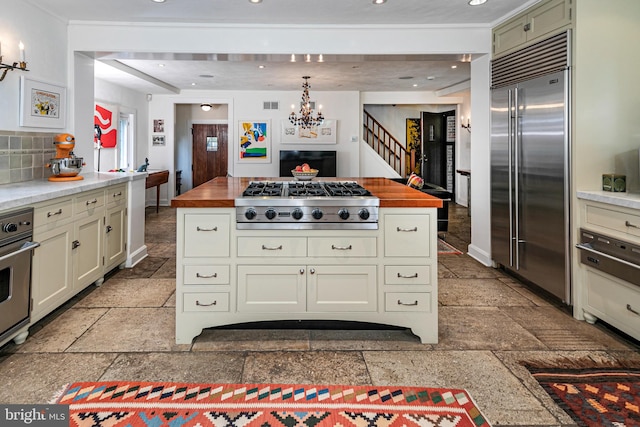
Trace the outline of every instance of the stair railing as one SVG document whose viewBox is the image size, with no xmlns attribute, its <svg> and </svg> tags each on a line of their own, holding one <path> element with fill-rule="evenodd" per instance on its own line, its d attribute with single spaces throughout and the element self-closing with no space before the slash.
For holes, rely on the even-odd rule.
<svg viewBox="0 0 640 427">
<path fill-rule="evenodd" d="M 408 158 L 409 154 L 403 145 L 390 133 L 373 117 L 365 110 L 363 110 L 363 135 L 365 142 L 385 160 L 399 175 L 403 177 L 407 174 L 409 162 Z"/>
</svg>

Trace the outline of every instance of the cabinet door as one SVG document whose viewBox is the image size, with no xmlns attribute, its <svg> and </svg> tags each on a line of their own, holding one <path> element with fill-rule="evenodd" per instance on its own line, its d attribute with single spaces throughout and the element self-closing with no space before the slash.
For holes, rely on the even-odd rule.
<svg viewBox="0 0 640 427">
<path fill-rule="evenodd" d="M 72 245 L 72 252 L 74 275 L 74 289 L 78 291 L 103 276 L 103 229 L 104 215 L 96 215 L 77 222 L 75 223 L 74 238 Z"/>
<path fill-rule="evenodd" d="M 117 265 L 125 261 L 126 257 L 126 234 L 127 226 L 126 209 L 123 207 L 117 207 L 108 210 L 106 215 L 105 234 L 105 257 L 106 271 L 109 271 Z"/>
<path fill-rule="evenodd" d="M 308 293 L 307 300 L 307 308 L 309 312 L 364 312 L 377 310 L 377 296 L 376 266 L 372 265 L 355 266 L 318 266 L 308 267 L 307 272 Z"/>
<path fill-rule="evenodd" d="M 494 29 L 493 36 L 493 54 L 498 55 L 502 53 L 524 44 L 527 40 L 527 34 L 524 29 L 524 28 L 527 23 L 527 16 L 522 16 L 499 26 Z"/>
<path fill-rule="evenodd" d="M 306 266 L 278 266 L 240 265 L 238 269 L 238 312 L 268 312 L 272 313 L 283 312 L 304 312 L 306 308 Z"/>
<path fill-rule="evenodd" d="M 527 32 L 527 40 L 528 42 L 550 35 L 555 31 L 571 23 L 571 10 L 569 0 L 551 0 L 531 10 L 527 15 L 530 28 Z"/>
<path fill-rule="evenodd" d="M 73 223 L 43 232 L 35 231 L 34 236 L 34 241 L 39 242 L 40 246 L 34 250 L 32 262 L 32 289 L 33 307 L 31 317 L 32 322 L 39 320 L 57 307 L 73 295 L 72 282 L 72 268 L 71 249 L 73 237 Z"/>
</svg>

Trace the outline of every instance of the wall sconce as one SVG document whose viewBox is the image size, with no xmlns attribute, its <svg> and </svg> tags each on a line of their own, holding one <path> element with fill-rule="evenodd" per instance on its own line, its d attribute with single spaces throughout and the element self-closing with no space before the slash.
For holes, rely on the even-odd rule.
<svg viewBox="0 0 640 427">
<path fill-rule="evenodd" d="M 18 69 L 24 71 L 30 71 L 26 68 L 27 64 L 25 60 L 25 54 L 24 45 L 21 41 L 19 44 L 20 54 L 20 62 L 15 62 L 11 65 L 3 63 L 2 59 L 1 48 L 0 44 L 0 70 L 3 70 L 0 76 L 0 81 L 3 81 L 8 71 L 13 71 L 11 70 Z"/>
<path fill-rule="evenodd" d="M 467 124 L 465 125 L 462 121 L 463 118 L 461 118 L 461 127 L 465 129 L 470 133 L 471 133 L 471 130 L 470 119 L 467 119 Z"/>
<path fill-rule="evenodd" d="M 203 111 L 207 112 L 211 110 L 212 109 L 212 105 L 207 103 L 204 103 L 200 106 Z"/>
</svg>

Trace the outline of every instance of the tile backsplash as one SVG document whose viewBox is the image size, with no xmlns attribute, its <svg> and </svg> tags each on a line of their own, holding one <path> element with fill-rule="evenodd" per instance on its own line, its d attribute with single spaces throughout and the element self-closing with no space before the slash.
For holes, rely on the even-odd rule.
<svg viewBox="0 0 640 427">
<path fill-rule="evenodd" d="M 55 148 L 53 143 L 56 133 L 23 132 L 11 131 L 4 131 L 0 130 L 0 184 L 6 184 L 41 179 L 49 176 L 50 172 L 46 165 L 51 158 L 55 157 Z"/>
</svg>

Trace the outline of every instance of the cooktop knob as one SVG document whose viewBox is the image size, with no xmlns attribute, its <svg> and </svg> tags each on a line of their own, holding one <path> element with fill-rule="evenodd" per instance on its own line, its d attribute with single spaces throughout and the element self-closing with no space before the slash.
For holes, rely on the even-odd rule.
<svg viewBox="0 0 640 427">
<path fill-rule="evenodd" d="M 270 220 L 274 219 L 276 216 L 276 211 L 272 208 L 270 208 L 266 210 L 265 213 L 266 218 Z"/>
<path fill-rule="evenodd" d="M 17 224 L 13 223 L 8 223 L 3 226 L 3 231 L 9 233 L 18 231 L 18 227 Z"/>
<path fill-rule="evenodd" d="M 343 220 L 347 220 L 348 219 L 350 215 L 348 210 L 345 208 L 341 208 L 338 212 L 338 216 Z"/>
<path fill-rule="evenodd" d="M 359 218 L 363 220 L 367 220 L 370 216 L 370 215 L 369 211 L 365 208 L 363 208 L 359 210 L 358 214 Z"/>
<path fill-rule="evenodd" d="M 303 213 L 301 209 L 297 208 L 295 208 L 292 212 L 292 217 L 297 220 L 299 220 L 303 217 Z"/>
<path fill-rule="evenodd" d="M 256 209 L 250 208 L 245 211 L 245 218 L 250 220 L 255 218 L 257 215 L 257 214 L 255 210 Z"/>
<path fill-rule="evenodd" d="M 316 208 L 312 210 L 312 217 L 317 220 L 321 219 L 323 216 L 323 212 L 318 208 Z"/>
</svg>

